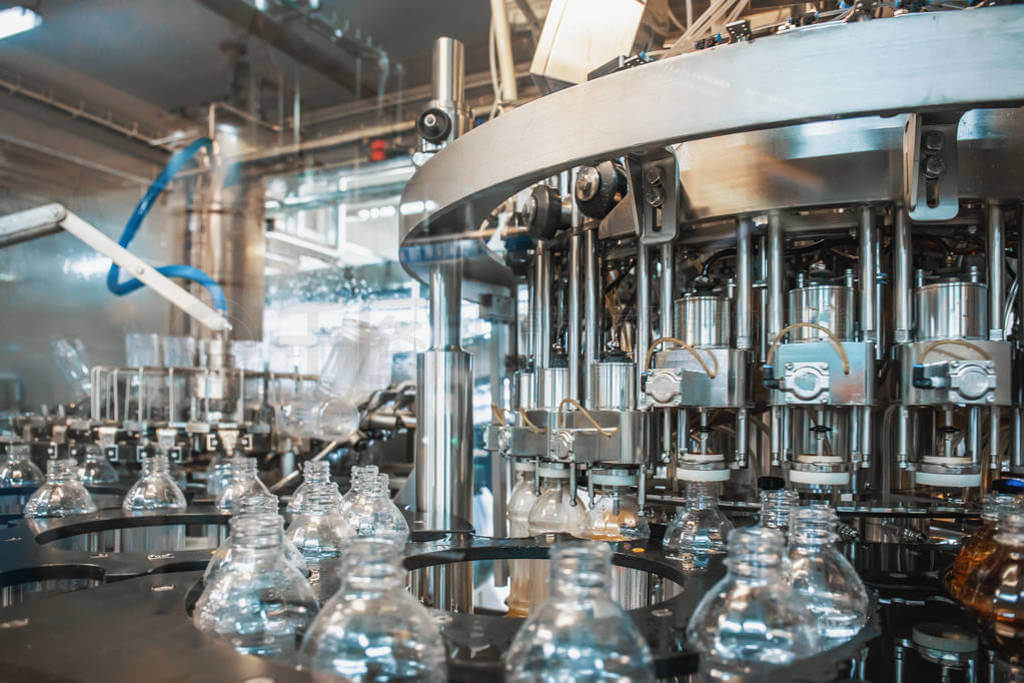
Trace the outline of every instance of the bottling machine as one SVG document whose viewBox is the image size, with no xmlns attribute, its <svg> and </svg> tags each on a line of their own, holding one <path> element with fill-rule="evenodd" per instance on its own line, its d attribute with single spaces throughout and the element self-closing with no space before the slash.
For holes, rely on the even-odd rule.
<svg viewBox="0 0 1024 683">
<path fill-rule="evenodd" d="M 689 503 L 681 491 L 689 482 L 721 487 L 721 505 L 738 527 L 751 523 L 768 476 L 806 502 L 826 503 L 838 512 L 844 549 L 876 600 L 872 619 L 849 643 L 785 668 L 785 677 L 900 681 L 921 675 L 949 680 L 1023 680 L 1018 636 L 998 636 L 943 593 L 941 574 L 978 518 L 992 481 L 1024 475 L 1024 298 L 1021 203 L 1024 193 L 1024 9 L 1013 4 L 871 17 L 858 5 L 834 17 L 809 17 L 756 32 L 741 20 L 710 42 L 633 55 L 474 128 L 463 94 L 462 45 L 444 37 L 435 44 L 432 99 L 418 121 L 422 163 L 402 198 L 434 209 L 402 217 L 401 263 L 429 292 L 430 347 L 418 356 L 414 405 L 400 390 L 367 404 L 361 421 L 396 432 L 414 429 L 413 470 L 402 496 L 413 532 L 406 560 L 411 589 L 438 611 L 453 680 L 477 680 L 496 671 L 520 623 L 473 604 L 473 588 L 483 574 L 500 587 L 546 556 L 553 537 L 505 538 L 505 508 L 515 473 L 566 480 L 572 506 L 590 504 L 596 488 L 629 498 L 653 526 L 652 540 L 615 538 L 615 592 L 647 639 L 661 678 L 708 674 L 682 634 L 697 603 L 723 572 L 721 556 L 678 558 L 660 548 L 661 525 Z M 12 628 L 3 652 L 21 654 L 47 629 L 65 641 L 100 622 L 97 617 L 61 622 L 63 608 L 144 619 L 173 643 L 159 658 L 168 664 L 189 647 L 208 671 L 305 676 L 236 655 L 181 630 L 186 618 L 165 605 L 195 602 L 195 572 L 209 552 L 179 549 L 134 557 L 104 535 L 127 522 L 103 510 L 93 520 L 16 521 L 2 533 L 15 549 L 0 568 L 8 585 L 136 578 L 9 609 L 0 626 Z M 24 417 L 18 440 L 59 443 L 55 435 L 102 444 L 114 456 L 153 433 L 159 448 L 182 460 L 238 450 L 274 456 L 268 385 L 313 379 L 244 372 L 212 361 L 178 378 L 174 370 L 93 368 L 90 408 L 73 417 Z M 496 539 L 473 535 L 473 357 L 460 346 L 461 300 L 475 300 L 492 326 L 492 390 L 493 406 L 482 444 L 491 461 Z M 202 508 L 129 520 L 128 526 L 191 524 L 214 536 L 220 516 Z M 141 388 L 154 375 L 172 389 L 163 405 L 146 405 Z M 73 672 L 73 658 L 61 656 L 37 671 Z M 143 655 L 126 653 L 121 671 L 142 671 Z M 92 545 L 59 549 L 52 542 L 78 535 Z M 115 662 L 94 664 L 96 676 L 118 672 Z M 8 605 L 22 594 L 8 587 Z"/>
</svg>

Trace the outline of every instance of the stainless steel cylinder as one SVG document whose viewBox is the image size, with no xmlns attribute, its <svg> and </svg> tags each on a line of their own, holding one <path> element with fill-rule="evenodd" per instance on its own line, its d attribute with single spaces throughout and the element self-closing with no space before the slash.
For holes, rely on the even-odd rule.
<svg viewBox="0 0 1024 683">
<path fill-rule="evenodd" d="M 727 297 L 715 295 L 689 295 L 675 300 L 676 336 L 692 346 L 707 347 L 720 347 L 729 346 L 731 330 L 730 302 Z"/>
<path fill-rule="evenodd" d="M 915 340 L 922 341 L 945 339 L 987 339 L 989 334 L 988 305 L 988 289 L 985 284 L 973 282 L 939 282 L 918 287 L 914 292 L 915 324 Z"/>
<path fill-rule="evenodd" d="M 633 363 L 627 362 L 600 362 L 593 365 L 591 372 L 591 382 L 594 389 L 594 398 L 592 408 L 598 410 L 632 410 L 635 405 L 634 387 L 635 383 L 635 367 Z"/>
<path fill-rule="evenodd" d="M 431 344 L 431 349 L 460 349 L 462 261 L 432 264 L 429 271 L 429 301 Z"/>
<path fill-rule="evenodd" d="M 569 396 L 568 367 L 551 367 L 549 368 L 539 368 L 535 370 L 537 394 L 538 398 L 536 409 L 556 410 L 563 399 Z"/>
<path fill-rule="evenodd" d="M 521 372 L 517 374 L 518 380 L 519 406 L 515 406 L 516 408 L 521 407 L 528 410 L 536 408 L 536 389 L 535 374 L 531 372 Z"/>
<path fill-rule="evenodd" d="M 853 288 L 837 285 L 810 285 L 790 290 L 787 295 L 788 311 L 788 324 L 803 322 L 816 324 L 828 329 L 841 340 L 846 341 L 854 340 L 855 294 Z M 824 335 L 813 328 L 801 327 L 790 332 L 789 337 L 791 341 L 819 341 Z"/>
<path fill-rule="evenodd" d="M 459 106 L 463 97 L 465 72 L 464 63 L 464 46 L 460 41 L 449 37 L 440 37 L 435 40 L 433 55 L 432 68 L 432 99 L 450 104 L 454 106 Z"/>
</svg>

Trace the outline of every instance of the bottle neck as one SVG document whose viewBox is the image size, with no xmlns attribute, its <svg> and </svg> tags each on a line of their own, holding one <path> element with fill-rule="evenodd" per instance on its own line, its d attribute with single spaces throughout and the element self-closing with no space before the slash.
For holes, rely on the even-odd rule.
<svg viewBox="0 0 1024 683">
<path fill-rule="evenodd" d="M 730 532 L 728 540 L 728 553 L 725 563 L 732 577 L 738 581 L 764 582 L 769 581 L 783 581 L 782 571 L 784 564 L 785 542 L 782 533 L 774 529 L 754 526 L 736 529 Z"/>
<path fill-rule="evenodd" d="M 246 481 L 257 478 L 257 464 L 255 458 L 247 457 L 240 457 L 236 456 L 232 461 L 231 466 L 231 479 L 234 480 Z"/>
<path fill-rule="evenodd" d="M 835 512 L 830 508 L 822 506 L 800 507 L 793 514 L 790 541 L 791 545 L 819 548 L 833 545 L 837 539 L 836 528 L 838 520 Z"/>
<path fill-rule="evenodd" d="M 303 477 L 306 482 L 315 483 L 328 483 L 330 480 L 330 463 L 324 459 L 317 461 L 308 461 L 303 468 Z"/>
<path fill-rule="evenodd" d="M 346 549 L 341 567 L 342 577 L 342 591 L 363 594 L 405 589 L 405 571 L 401 563 L 402 557 L 400 547 L 388 539 L 369 537 L 360 537 L 353 540 Z"/>
<path fill-rule="evenodd" d="M 231 527 L 232 549 L 241 553 L 258 554 L 274 553 L 281 550 L 283 540 L 283 531 L 281 519 L 277 514 L 262 513 L 233 517 L 230 522 Z"/>
<path fill-rule="evenodd" d="M 551 577 L 552 593 L 564 597 L 575 599 L 597 597 L 605 597 L 609 595 L 611 580 L 611 553 L 607 544 L 575 543 L 562 546 L 556 545 L 551 552 Z"/>
<path fill-rule="evenodd" d="M 718 485 L 712 482 L 687 482 L 685 491 L 688 505 L 690 509 L 706 509 L 717 508 L 719 504 Z"/>
<path fill-rule="evenodd" d="M 168 459 L 166 455 L 159 453 L 151 457 L 143 459 L 142 464 L 142 471 L 144 475 L 149 476 L 156 475 L 156 476 L 169 474 L 170 469 Z"/>
<path fill-rule="evenodd" d="M 337 511 L 337 500 L 331 484 L 314 484 L 311 489 L 307 492 L 302 502 L 301 514 L 308 516 L 325 516 L 333 514 Z"/>
<path fill-rule="evenodd" d="M 65 483 L 76 480 L 76 468 L 77 464 L 73 459 L 55 458 L 47 461 L 46 482 L 52 484 Z"/>
</svg>

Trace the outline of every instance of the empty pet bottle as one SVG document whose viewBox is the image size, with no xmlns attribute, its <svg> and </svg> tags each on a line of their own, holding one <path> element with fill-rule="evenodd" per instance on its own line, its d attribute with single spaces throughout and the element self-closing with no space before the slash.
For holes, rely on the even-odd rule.
<svg viewBox="0 0 1024 683">
<path fill-rule="evenodd" d="M 870 607 L 870 602 L 865 586 L 853 567 L 836 546 L 838 517 L 833 509 L 823 505 L 795 508 L 792 517 L 788 551 L 790 563 L 787 578 L 798 599 L 812 611 L 816 617 L 824 649 L 839 644 L 854 636 L 866 623 Z"/>
<path fill-rule="evenodd" d="M 401 511 L 390 498 L 389 477 L 385 474 L 377 474 L 373 481 L 365 482 L 366 491 L 355 499 L 347 511 L 346 521 L 349 527 L 349 533 L 354 536 L 387 538 L 398 544 L 405 544 L 409 537 L 409 527 Z"/>
<path fill-rule="evenodd" d="M 316 485 L 325 484 L 331 485 L 335 491 L 337 502 L 340 508 L 342 497 L 337 485 L 332 482 L 330 471 L 330 463 L 327 459 L 307 461 L 302 467 L 303 477 L 303 482 L 295 491 L 286 509 L 286 515 L 288 519 L 292 518 L 300 507 L 307 492 Z"/>
<path fill-rule="evenodd" d="M 758 479 L 760 505 L 759 522 L 762 527 L 777 529 L 784 533 L 788 532 L 790 525 L 790 518 L 798 502 L 797 492 L 785 489 L 785 481 L 781 477 L 763 476 Z"/>
<path fill-rule="evenodd" d="M 289 659 L 294 655 L 317 611 L 317 602 L 312 588 L 307 580 L 285 557 L 282 546 L 281 521 L 269 515 L 255 514 L 234 518 L 232 528 L 232 561 L 205 587 L 194 608 L 193 621 L 198 630 L 226 639 L 241 653 Z"/>
<path fill-rule="evenodd" d="M 341 564 L 340 588 L 324 606 L 310 628 L 302 644 L 301 660 L 314 674 L 356 681 L 445 681 L 447 677 L 444 642 L 439 629 L 427 609 L 405 590 L 406 574 L 401 565 L 401 546 L 385 538 L 366 537 L 351 540 Z"/>
<path fill-rule="evenodd" d="M 214 453 L 207 468 L 206 492 L 209 497 L 216 501 L 220 494 L 227 486 L 230 482 L 231 478 L 231 459 L 219 451 Z"/>
<path fill-rule="evenodd" d="M 667 554 L 674 555 L 720 553 L 725 551 L 728 533 L 733 529 L 732 523 L 719 508 L 718 491 L 719 484 L 715 482 L 687 481 L 685 491 L 686 507 L 679 510 L 667 528 L 662 543 Z"/>
<path fill-rule="evenodd" d="M 91 496 L 77 476 L 77 462 L 71 458 L 51 458 L 47 463 L 47 471 L 45 481 L 32 495 L 25 505 L 24 516 L 31 518 L 65 517 L 75 515 L 96 513 L 97 507 Z"/>
<path fill-rule="evenodd" d="M 231 478 L 228 484 L 219 494 L 216 501 L 216 507 L 221 513 L 230 514 L 237 502 L 248 495 L 269 493 L 269 491 L 259 478 L 258 473 L 258 466 L 256 458 L 238 455 L 231 458 Z"/>
<path fill-rule="evenodd" d="M 287 529 L 286 536 L 296 547 L 303 556 L 310 571 L 310 581 L 321 597 L 330 596 L 334 585 L 329 575 L 326 589 L 321 588 L 321 570 L 337 565 L 333 561 L 339 558 L 351 534 L 348 524 L 339 515 L 332 485 L 319 484 L 308 491 L 305 497 L 302 509 L 298 511 Z"/>
<path fill-rule="evenodd" d="M 555 544 L 551 549 L 550 596 L 534 609 L 517 634 L 505 656 L 506 681 L 654 681 L 652 656 L 648 646 L 630 617 L 620 606 L 609 598 L 611 583 L 611 548 L 605 543 L 573 541 Z"/>
<path fill-rule="evenodd" d="M 169 463 L 166 455 L 158 453 L 154 456 L 143 458 L 141 462 L 142 467 L 139 479 L 133 484 L 126 494 L 122 503 L 122 510 L 127 513 L 149 511 L 147 510 L 183 511 L 188 506 L 185 497 L 170 474 Z"/>
<path fill-rule="evenodd" d="M 575 491 L 570 490 L 570 475 L 568 467 L 563 464 L 547 463 L 539 467 L 540 483 L 540 494 L 530 511 L 528 519 L 530 536 L 548 533 L 566 533 L 581 536 L 585 527 L 586 511 L 580 502 Z"/>
<path fill-rule="evenodd" d="M 687 644 L 702 655 L 701 669 L 705 677 L 711 679 L 732 679 L 746 675 L 761 675 L 818 652 L 820 645 L 815 616 L 799 599 L 786 580 L 784 569 L 786 565 L 784 539 L 780 531 L 761 527 L 746 527 L 730 531 L 726 561 L 727 574 L 705 594 L 693 614 L 687 628 Z"/>
<path fill-rule="evenodd" d="M 275 516 L 284 531 L 284 519 L 278 514 L 279 504 L 277 496 L 270 494 L 255 494 L 243 498 L 235 514 L 229 524 L 235 524 L 234 520 L 241 516 L 259 514 Z M 213 555 L 204 572 L 204 583 L 209 584 L 224 567 L 232 561 L 232 535 L 228 535 L 220 545 Z M 282 542 L 283 552 L 290 563 L 298 569 L 305 576 L 309 576 L 309 570 L 302 555 L 294 545 L 287 537 L 283 535 Z"/>
<path fill-rule="evenodd" d="M 378 468 L 374 465 L 360 466 L 356 465 L 351 468 L 350 475 L 350 480 L 351 484 L 349 489 L 342 498 L 340 506 L 340 511 L 343 516 L 347 516 L 350 507 L 355 500 L 375 484 L 378 473 Z"/>
<path fill-rule="evenodd" d="M 26 444 L 11 444 L 8 448 L 8 456 L 0 467 L 0 486 L 9 487 L 37 487 L 45 481 L 46 477 L 37 465 L 31 459 L 31 447 Z"/>
<path fill-rule="evenodd" d="M 120 480 L 117 472 L 104 455 L 103 449 L 99 446 L 94 444 L 87 444 L 84 450 L 84 458 L 78 472 L 80 480 L 86 485 L 108 485 L 115 484 Z"/>
</svg>

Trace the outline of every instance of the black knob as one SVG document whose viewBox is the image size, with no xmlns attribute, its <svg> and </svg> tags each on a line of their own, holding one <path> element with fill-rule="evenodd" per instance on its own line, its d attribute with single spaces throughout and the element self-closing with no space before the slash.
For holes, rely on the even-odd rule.
<svg viewBox="0 0 1024 683">
<path fill-rule="evenodd" d="M 423 112 L 417 121 L 417 130 L 421 137 L 431 143 L 438 144 L 447 140 L 452 130 L 452 121 L 450 116 L 442 110 L 436 108 L 432 108 Z"/>
<path fill-rule="evenodd" d="M 563 209 L 560 193 L 554 188 L 547 185 L 537 185 L 533 189 L 523 208 L 522 217 L 530 235 L 537 240 L 550 240 L 559 230 L 568 226 L 569 221 Z"/>
<path fill-rule="evenodd" d="M 626 182 L 625 175 L 622 169 L 611 161 L 606 161 L 594 166 L 585 166 L 579 170 L 574 190 L 574 195 L 577 205 L 582 213 L 591 218 L 600 219 L 607 215 L 626 193 Z"/>
</svg>

